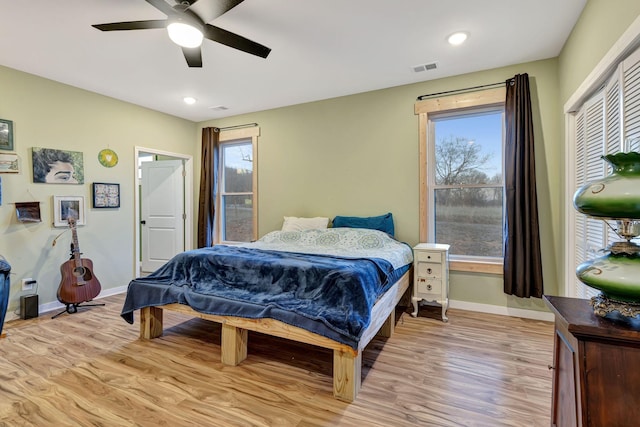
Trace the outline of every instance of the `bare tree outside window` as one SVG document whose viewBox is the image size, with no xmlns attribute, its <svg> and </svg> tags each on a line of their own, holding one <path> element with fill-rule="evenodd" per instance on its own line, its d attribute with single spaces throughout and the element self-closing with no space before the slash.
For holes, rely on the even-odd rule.
<svg viewBox="0 0 640 427">
<path fill-rule="evenodd" d="M 493 111 L 489 113 L 458 115 L 437 120 L 435 128 L 435 153 L 433 197 L 435 242 L 451 244 L 451 255 L 485 257 L 502 257 L 503 209 L 502 144 L 502 111 Z"/>
<path fill-rule="evenodd" d="M 251 241 L 254 235 L 253 224 L 253 170 L 252 147 L 251 141 L 241 143 L 229 143 L 222 146 L 222 153 L 223 175 L 221 201 L 223 214 L 222 229 L 223 240 L 241 242 Z"/>
</svg>

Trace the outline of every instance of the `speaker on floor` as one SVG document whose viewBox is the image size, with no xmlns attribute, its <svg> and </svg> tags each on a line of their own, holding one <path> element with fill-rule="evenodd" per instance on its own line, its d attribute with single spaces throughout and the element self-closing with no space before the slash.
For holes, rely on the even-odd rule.
<svg viewBox="0 0 640 427">
<path fill-rule="evenodd" d="M 38 294 L 32 295 L 24 295 L 20 297 L 20 316 L 23 320 L 37 317 L 39 316 L 38 299 Z"/>
</svg>

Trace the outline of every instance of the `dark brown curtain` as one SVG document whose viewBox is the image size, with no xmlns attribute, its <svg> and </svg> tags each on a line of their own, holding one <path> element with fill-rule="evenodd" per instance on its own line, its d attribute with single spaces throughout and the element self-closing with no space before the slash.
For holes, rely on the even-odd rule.
<svg viewBox="0 0 640 427">
<path fill-rule="evenodd" d="M 543 293 L 543 282 L 539 235 L 533 126 L 528 74 L 517 74 L 513 79 L 507 80 L 505 111 L 506 139 L 505 144 L 505 177 L 506 217 L 504 233 L 504 293 L 521 297 L 541 297 Z"/>
<path fill-rule="evenodd" d="M 215 204 L 217 189 L 218 163 L 219 128 L 207 127 L 202 130 L 201 176 L 200 183 L 199 199 L 198 220 L 198 248 L 213 246 L 214 241 L 215 211 Z"/>
</svg>

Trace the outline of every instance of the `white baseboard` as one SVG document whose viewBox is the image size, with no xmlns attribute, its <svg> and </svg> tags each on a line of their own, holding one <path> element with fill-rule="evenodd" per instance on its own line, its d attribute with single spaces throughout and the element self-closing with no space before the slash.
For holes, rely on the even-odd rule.
<svg viewBox="0 0 640 427">
<path fill-rule="evenodd" d="M 17 320 L 21 317 L 17 314 L 13 312 L 7 312 L 5 318 L 5 323 L 10 321 Z"/>
<path fill-rule="evenodd" d="M 554 315 L 550 312 L 523 309 L 501 306 L 477 303 L 465 301 L 454 300 L 450 300 L 449 303 L 450 308 L 494 314 L 526 318 L 537 320 L 549 321 L 554 322 Z M 100 299 L 106 297 L 126 292 L 127 286 L 125 286 L 103 290 L 96 299 Z M 64 308 L 65 306 L 58 302 L 51 302 L 39 306 L 39 313 L 44 313 L 55 310 Z M 19 315 L 12 312 L 6 314 L 5 322 L 20 319 Z"/>
<path fill-rule="evenodd" d="M 524 309 L 501 306 L 462 301 L 454 300 L 449 300 L 449 306 L 450 308 L 494 314 L 525 318 L 537 320 L 549 321 L 554 322 L 555 316 L 550 312 Z"/>
<path fill-rule="evenodd" d="M 56 310 L 61 310 L 65 308 L 65 305 L 57 301 L 39 305 L 38 310 L 39 314 L 41 314 Z M 127 291 L 127 285 L 119 287 L 106 289 L 101 291 L 99 295 L 94 299 L 98 300 L 109 296 L 123 293 Z M 7 312 L 5 318 L 5 322 L 7 322 L 20 319 L 20 315 L 14 312 Z"/>
<path fill-rule="evenodd" d="M 94 299 L 97 300 L 110 296 L 126 292 L 128 285 L 119 287 L 106 289 L 107 290 L 101 290 L 100 294 Z M 57 301 L 53 302 L 47 303 L 39 305 L 39 312 L 40 314 L 59 309 L 64 309 L 65 305 Z"/>
</svg>

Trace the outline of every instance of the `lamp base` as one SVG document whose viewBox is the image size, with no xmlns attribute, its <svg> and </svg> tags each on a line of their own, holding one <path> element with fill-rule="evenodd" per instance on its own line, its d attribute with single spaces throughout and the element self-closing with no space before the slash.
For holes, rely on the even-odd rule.
<svg viewBox="0 0 640 427">
<path fill-rule="evenodd" d="M 592 297 L 590 303 L 594 310 L 595 314 L 601 317 L 604 317 L 608 314 L 616 311 L 625 317 L 634 318 L 640 315 L 640 303 L 632 303 L 613 300 L 601 293 L 596 296 Z"/>
</svg>

